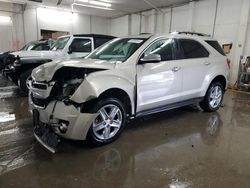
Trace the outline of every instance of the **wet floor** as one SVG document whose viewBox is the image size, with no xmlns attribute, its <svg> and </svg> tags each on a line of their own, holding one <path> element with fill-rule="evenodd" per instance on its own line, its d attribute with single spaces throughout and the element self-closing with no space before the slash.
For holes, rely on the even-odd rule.
<svg viewBox="0 0 250 188">
<path fill-rule="evenodd" d="M 77 187 L 92 188 L 101 187 L 116 188 L 120 187 L 124 188 L 157 187 L 164 188 L 209 187 L 250 187 L 250 114 L 250 95 L 227 92 L 224 100 L 225 106 L 215 113 L 205 113 L 193 108 L 183 108 L 132 121 L 118 140 L 107 146 L 92 149 L 83 142 L 62 141 L 60 152 L 54 155 L 47 151 L 34 140 L 32 133 L 32 119 L 28 111 L 27 98 L 23 96 L 18 89 L 7 81 L 0 81 L 0 188 L 11 187 Z"/>
</svg>

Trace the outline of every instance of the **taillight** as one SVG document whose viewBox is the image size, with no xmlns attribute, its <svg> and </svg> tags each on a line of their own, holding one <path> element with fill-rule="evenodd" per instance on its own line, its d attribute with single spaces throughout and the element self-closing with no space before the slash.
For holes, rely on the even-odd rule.
<svg viewBox="0 0 250 188">
<path fill-rule="evenodd" d="M 228 57 L 227 59 L 227 63 L 229 70 L 231 67 L 231 61 Z"/>
</svg>

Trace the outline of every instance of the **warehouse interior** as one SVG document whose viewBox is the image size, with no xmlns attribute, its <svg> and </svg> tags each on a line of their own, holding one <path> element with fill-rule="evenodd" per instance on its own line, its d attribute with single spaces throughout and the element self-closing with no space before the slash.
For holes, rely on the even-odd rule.
<svg viewBox="0 0 250 188">
<path fill-rule="evenodd" d="M 0 50 L 1 54 L 19 51 L 28 43 L 41 40 L 55 40 L 59 37 L 67 35 L 103 36 L 122 37 L 156 34 L 162 36 L 175 32 L 184 32 L 208 36 L 218 41 L 225 53 L 229 67 L 228 88 L 219 109 L 211 113 L 203 112 L 200 107 L 195 105 L 178 108 L 137 118 L 132 117 L 119 139 L 107 145 L 96 147 L 90 146 L 84 141 L 61 139 L 59 153 L 53 154 L 42 147 L 35 139 L 33 135 L 33 117 L 29 110 L 30 99 L 20 89 L 20 80 L 15 83 L 0 72 L 0 187 L 124 187 L 164 187 L 177 188 L 200 187 L 249 187 L 250 167 L 249 163 L 250 151 L 248 146 L 250 127 L 250 0 L 49 0 L 0 0 Z M 192 81 L 186 85 L 192 85 Z"/>
<path fill-rule="evenodd" d="M 230 82 L 232 85 L 236 82 L 238 71 L 240 56 L 246 54 L 250 54 L 250 37 L 249 33 L 250 29 L 249 8 L 249 1 L 222 0 L 218 1 L 214 0 L 210 0 L 192 1 L 188 0 L 168 1 L 154 1 L 153 3 L 146 1 L 118 1 L 113 3 L 114 10 L 110 10 L 90 8 L 74 5 L 72 13 L 72 0 L 64 1 L 57 7 L 57 0 L 53 1 L 45 1 L 40 5 L 35 4 L 31 1 L 10 1 L 10 2 L 3 0 L 1 4 L 0 16 L 4 16 L 11 17 L 11 20 L 1 22 L 1 42 L 0 51 L 16 50 L 20 48 L 28 42 L 41 39 L 41 29 L 60 31 L 76 34 L 83 33 L 108 34 L 118 36 L 137 35 L 141 33 L 168 33 L 172 31 L 192 31 L 204 33 L 212 35 L 222 44 L 233 44 L 229 56 L 232 61 L 232 74 Z M 160 7 L 156 9 L 153 7 Z"/>
</svg>

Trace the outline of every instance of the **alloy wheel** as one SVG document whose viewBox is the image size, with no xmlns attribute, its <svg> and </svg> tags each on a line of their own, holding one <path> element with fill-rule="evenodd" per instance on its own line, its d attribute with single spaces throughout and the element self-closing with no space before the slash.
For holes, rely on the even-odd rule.
<svg viewBox="0 0 250 188">
<path fill-rule="evenodd" d="M 209 102 L 209 103 L 212 108 L 216 108 L 220 106 L 222 100 L 223 94 L 222 88 L 220 86 L 217 86 L 213 87 L 210 93 Z"/>
<path fill-rule="evenodd" d="M 103 106 L 98 112 L 97 111 L 98 115 L 94 121 L 93 124 L 93 132 L 96 137 L 101 140 L 107 140 L 115 136 L 121 127 L 123 119 L 122 113 L 119 107 L 115 105 L 111 104 L 110 104 Z"/>
</svg>

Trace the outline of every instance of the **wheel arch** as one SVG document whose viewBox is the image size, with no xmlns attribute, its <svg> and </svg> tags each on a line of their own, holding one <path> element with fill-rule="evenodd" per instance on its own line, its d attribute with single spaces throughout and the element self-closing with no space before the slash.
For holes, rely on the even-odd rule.
<svg viewBox="0 0 250 188">
<path fill-rule="evenodd" d="M 111 88 L 101 93 L 98 98 L 101 99 L 106 98 L 113 97 L 119 100 L 123 103 L 125 108 L 128 115 L 132 115 L 133 111 L 132 113 L 132 102 L 127 92 L 122 89 L 118 88 Z"/>
<path fill-rule="evenodd" d="M 220 82 L 222 85 L 224 89 L 224 92 L 227 88 L 227 83 L 226 79 L 223 75 L 219 75 L 217 76 L 211 81 L 209 87 L 212 83 L 216 82 Z"/>
<path fill-rule="evenodd" d="M 217 75 L 211 78 L 212 77 L 206 77 L 208 78 L 204 80 L 206 81 L 204 82 L 201 90 L 202 90 L 200 94 L 201 97 L 204 97 L 206 94 L 208 90 L 212 83 L 216 82 L 220 82 L 222 84 L 224 91 L 226 90 L 228 85 L 226 77 L 222 74 L 217 74 Z"/>
</svg>

